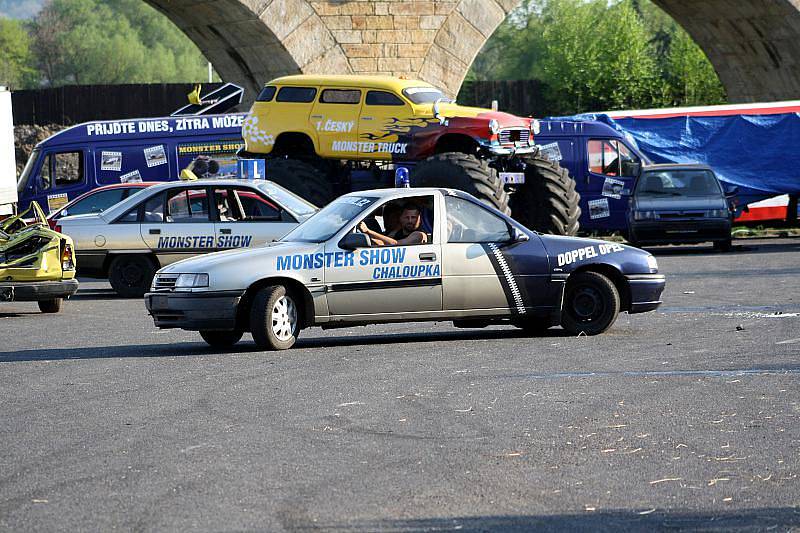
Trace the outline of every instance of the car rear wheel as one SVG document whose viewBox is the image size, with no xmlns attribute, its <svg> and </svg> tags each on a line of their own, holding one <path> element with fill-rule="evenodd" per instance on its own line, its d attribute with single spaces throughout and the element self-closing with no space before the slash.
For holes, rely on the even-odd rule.
<svg viewBox="0 0 800 533">
<path fill-rule="evenodd" d="M 509 206 L 509 196 L 505 189 L 497 171 L 489 167 L 487 161 L 479 159 L 473 155 L 455 152 L 447 152 L 432 156 L 417 164 L 413 171 L 412 175 L 415 185 L 421 187 L 441 187 L 461 190 L 471 194 L 482 201 L 507 214 L 510 213 Z"/>
<path fill-rule="evenodd" d="M 37 302 L 39 308 L 42 313 L 57 313 L 61 310 L 63 299 L 61 298 L 53 298 L 55 299 L 43 300 Z"/>
<path fill-rule="evenodd" d="M 121 255 L 113 260 L 109 268 L 109 280 L 112 287 L 116 293 L 123 297 L 133 298 L 134 297 L 142 297 L 149 289 L 155 274 L 155 267 L 151 260 L 144 256 L 138 255 Z"/>
<path fill-rule="evenodd" d="M 226 348 L 234 345 L 243 337 L 243 332 L 235 330 L 231 331 L 209 330 L 200 330 L 199 332 L 204 341 L 212 347 L 217 348 Z"/>
<path fill-rule="evenodd" d="M 281 285 L 272 285 L 261 289 L 257 294 L 253 302 L 250 313 L 250 327 L 253 338 L 257 346 L 270 350 L 284 350 L 292 347 L 295 343 L 300 330 L 300 310 L 294 296 Z"/>
<path fill-rule="evenodd" d="M 561 235 L 575 235 L 578 231 L 581 212 L 579 205 L 580 196 L 576 189 L 575 181 L 570 177 L 566 169 L 541 156 L 526 158 L 525 184 L 518 187 L 511 199 L 512 217 L 529 228 L 543 233 Z"/>
<path fill-rule="evenodd" d="M 325 206 L 335 198 L 332 186 L 326 173 L 308 162 L 289 158 L 275 158 L 266 160 L 266 177 L 298 195 L 317 206 Z"/>
<path fill-rule="evenodd" d="M 571 275 L 567 282 L 562 313 L 562 327 L 568 332 L 574 335 L 595 335 L 605 332 L 613 325 L 620 311 L 620 296 L 613 282 L 605 276 L 596 272 L 581 272 Z"/>
</svg>

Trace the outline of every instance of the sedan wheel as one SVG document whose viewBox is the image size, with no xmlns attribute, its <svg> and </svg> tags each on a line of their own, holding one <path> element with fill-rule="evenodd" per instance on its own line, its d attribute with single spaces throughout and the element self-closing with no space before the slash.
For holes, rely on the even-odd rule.
<svg viewBox="0 0 800 533">
<path fill-rule="evenodd" d="M 292 294 L 282 285 L 266 286 L 258 292 L 251 307 L 250 318 L 251 332 L 256 343 L 259 347 L 271 350 L 282 350 L 287 349 L 294 345 L 300 329 L 299 311 L 298 306 Z"/>
<path fill-rule="evenodd" d="M 612 281 L 604 275 L 594 272 L 580 272 L 571 276 L 567 284 L 562 313 L 562 327 L 567 331 L 573 334 L 597 335 L 606 331 L 613 325 L 620 311 L 620 299 L 618 291 Z"/>
</svg>

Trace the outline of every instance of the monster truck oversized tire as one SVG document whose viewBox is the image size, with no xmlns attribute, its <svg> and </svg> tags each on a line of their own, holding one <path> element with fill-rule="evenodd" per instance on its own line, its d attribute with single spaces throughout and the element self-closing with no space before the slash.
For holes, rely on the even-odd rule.
<svg viewBox="0 0 800 533">
<path fill-rule="evenodd" d="M 525 184 L 519 187 L 511 199 L 512 217 L 532 229 L 544 233 L 560 235 L 575 235 L 578 230 L 581 211 L 579 206 L 580 196 L 575 187 L 575 182 L 569 175 L 566 169 L 542 156 L 526 158 Z"/>
<path fill-rule="evenodd" d="M 296 159 L 284 158 L 276 158 L 266 160 L 266 179 L 273 181 L 318 206 L 322 207 L 334 199 L 333 189 L 325 173 L 310 163 Z"/>
<path fill-rule="evenodd" d="M 416 185 L 422 187 L 443 187 L 461 190 L 471 194 L 481 200 L 507 214 L 509 213 L 509 197 L 496 171 L 488 166 L 487 162 L 469 154 L 453 152 L 448 152 L 432 156 L 417 164 L 413 171 L 413 180 Z"/>
</svg>

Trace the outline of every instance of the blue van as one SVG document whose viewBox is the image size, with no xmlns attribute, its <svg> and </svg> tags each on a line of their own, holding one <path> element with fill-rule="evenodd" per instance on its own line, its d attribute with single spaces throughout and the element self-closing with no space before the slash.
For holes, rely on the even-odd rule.
<svg viewBox="0 0 800 533">
<path fill-rule="evenodd" d="M 243 147 L 241 128 L 245 114 L 219 114 L 199 116 L 182 116 L 90 122 L 68 128 L 39 143 L 33 151 L 18 181 L 19 211 L 25 210 L 34 199 L 49 213 L 58 209 L 74 198 L 99 186 L 117 183 L 178 180 L 181 171 L 197 160 L 201 160 L 202 174 L 209 177 L 228 177 L 236 175 L 236 152 Z"/>
</svg>

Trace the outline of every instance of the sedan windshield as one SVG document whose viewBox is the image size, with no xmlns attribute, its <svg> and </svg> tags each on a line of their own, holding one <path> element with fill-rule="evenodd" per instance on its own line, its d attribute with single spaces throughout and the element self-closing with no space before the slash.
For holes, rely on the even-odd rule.
<svg viewBox="0 0 800 533">
<path fill-rule="evenodd" d="M 334 235 L 351 220 L 365 210 L 375 202 L 377 198 L 371 197 L 344 196 L 330 204 L 279 240 L 287 242 L 309 242 L 318 243 L 326 241 Z"/>
<path fill-rule="evenodd" d="M 280 186 L 271 182 L 262 182 L 257 185 L 262 191 L 286 208 L 298 215 L 304 216 L 313 214 L 317 211 L 316 207 L 303 199 Z"/>
<path fill-rule="evenodd" d="M 451 102 L 440 90 L 433 87 L 411 87 L 403 90 L 404 95 L 415 104 L 432 104 L 439 100 L 446 102 Z"/>
<path fill-rule="evenodd" d="M 667 171 L 654 171 L 646 172 L 638 181 L 635 194 L 640 197 L 695 197 L 720 196 L 722 192 L 719 184 L 713 173 L 707 170 L 671 170 Z"/>
</svg>

